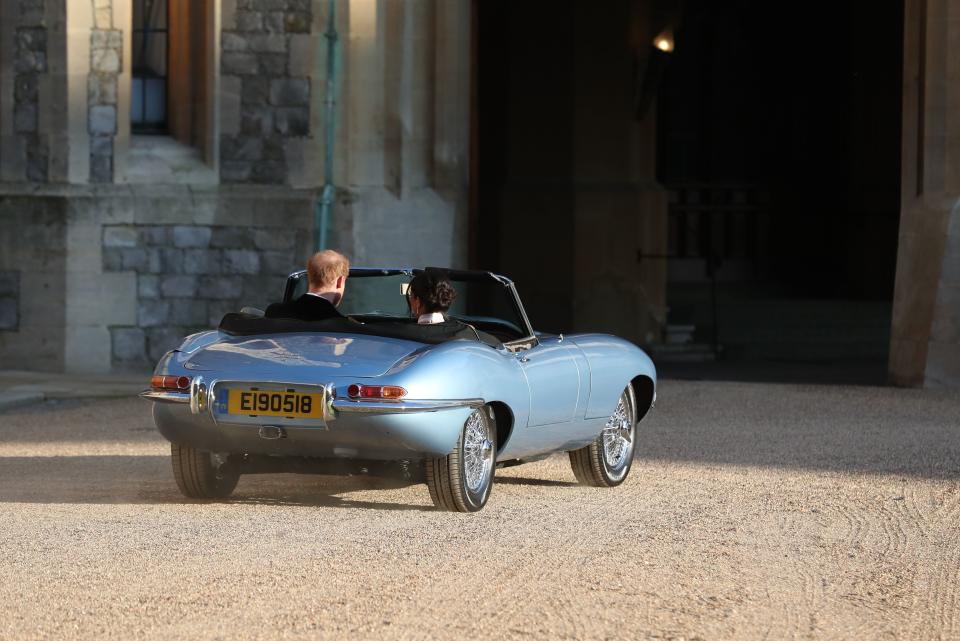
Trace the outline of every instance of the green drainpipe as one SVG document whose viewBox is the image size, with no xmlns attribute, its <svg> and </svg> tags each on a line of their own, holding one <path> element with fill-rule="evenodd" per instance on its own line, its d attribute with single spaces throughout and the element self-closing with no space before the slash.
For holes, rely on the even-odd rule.
<svg viewBox="0 0 960 641">
<path fill-rule="evenodd" d="M 338 33 L 336 29 L 336 0 L 328 0 L 327 28 L 324 35 L 327 40 L 327 66 L 326 97 L 324 103 L 324 117 L 326 134 L 324 178 L 324 183 L 321 194 L 316 206 L 316 242 L 318 251 L 327 248 L 332 205 L 335 201 L 336 190 L 333 181 L 334 156 L 336 129 L 336 98 L 338 63 Z"/>
</svg>

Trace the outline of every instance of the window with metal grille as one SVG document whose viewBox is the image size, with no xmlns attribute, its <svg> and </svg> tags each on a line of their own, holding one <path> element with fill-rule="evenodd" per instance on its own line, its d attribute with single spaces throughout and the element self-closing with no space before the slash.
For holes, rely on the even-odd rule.
<svg viewBox="0 0 960 641">
<path fill-rule="evenodd" d="M 132 38 L 133 60 L 131 94 L 131 118 L 132 130 L 137 133 L 165 133 L 167 129 L 167 80 L 168 58 L 168 9 L 167 0 L 134 0 Z"/>
</svg>

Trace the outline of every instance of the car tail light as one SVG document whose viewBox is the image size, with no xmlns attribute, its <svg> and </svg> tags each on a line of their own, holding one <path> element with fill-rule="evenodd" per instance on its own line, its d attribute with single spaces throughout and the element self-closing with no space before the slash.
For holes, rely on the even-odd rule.
<svg viewBox="0 0 960 641">
<path fill-rule="evenodd" d="M 356 399 L 399 399 L 405 396 L 407 392 L 404 388 L 397 386 L 376 386 L 353 384 L 349 386 L 347 391 L 349 396 Z"/>
<path fill-rule="evenodd" d="M 151 379 L 151 388 L 159 390 L 172 390 L 185 391 L 189 389 L 191 382 L 191 378 L 186 376 L 153 376 Z"/>
</svg>

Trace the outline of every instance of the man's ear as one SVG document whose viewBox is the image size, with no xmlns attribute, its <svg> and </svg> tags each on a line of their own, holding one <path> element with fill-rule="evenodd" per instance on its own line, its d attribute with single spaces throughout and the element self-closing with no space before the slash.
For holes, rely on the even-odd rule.
<svg viewBox="0 0 960 641">
<path fill-rule="evenodd" d="M 339 289 L 343 288 L 345 283 L 345 276 L 341 276 L 337 278 L 336 284 L 336 288 Z"/>
</svg>

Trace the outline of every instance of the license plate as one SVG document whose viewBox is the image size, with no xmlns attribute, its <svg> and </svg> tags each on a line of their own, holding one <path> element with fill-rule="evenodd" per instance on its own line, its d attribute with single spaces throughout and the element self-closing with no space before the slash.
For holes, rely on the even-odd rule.
<svg viewBox="0 0 960 641">
<path fill-rule="evenodd" d="M 311 394 L 288 391 L 240 390 L 233 389 L 229 391 L 227 410 L 229 414 L 233 414 L 249 416 L 264 416 L 294 418 L 322 418 L 322 394 Z"/>
</svg>

